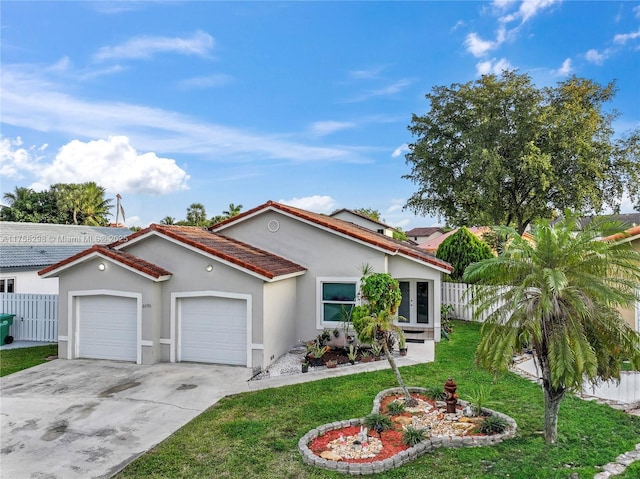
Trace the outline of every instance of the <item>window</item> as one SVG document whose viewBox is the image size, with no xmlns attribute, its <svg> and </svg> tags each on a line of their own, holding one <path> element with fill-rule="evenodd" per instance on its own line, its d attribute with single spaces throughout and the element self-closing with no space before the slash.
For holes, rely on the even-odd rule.
<svg viewBox="0 0 640 479">
<path fill-rule="evenodd" d="M 3 279 L 0 279 L 0 293 L 14 293 L 15 291 L 15 278 L 7 278 Z"/>
<path fill-rule="evenodd" d="M 346 280 L 332 279 L 327 279 L 323 280 L 319 280 L 320 314 L 320 318 L 321 322 L 338 323 L 344 321 L 346 314 L 350 314 L 351 310 L 356 303 L 358 284 L 358 280 L 344 279 Z"/>
</svg>

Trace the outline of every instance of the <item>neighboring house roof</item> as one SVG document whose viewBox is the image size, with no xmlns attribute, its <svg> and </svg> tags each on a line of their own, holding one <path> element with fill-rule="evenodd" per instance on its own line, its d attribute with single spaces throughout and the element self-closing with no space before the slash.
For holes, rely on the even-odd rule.
<svg viewBox="0 0 640 479">
<path fill-rule="evenodd" d="M 634 241 L 640 239 L 640 225 L 627 229 L 625 232 L 605 237 L 604 240 L 613 241 L 629 242 Z"/>
<path fill-rule="evenodd" d="M 437 258 L 420 248 L 373 231 L 350 222 L 300 209 L 272 201 L 268 201 L 262 205 L 241 213 L 211 227 L 212 231 L 220 231 L 234 224 L 270 210 L 276 211 L 299 219 L 310 224 L 321 227 L 336 233 L 381 249 L 391 254 L 399 254 L 433 266 L 447 273 L 452 271 L 452 266 L 448 263 Z"/>
<path fill-rule="evenodd" d="M 124 249 L 128 246 L 142 240 L 150 235 L 160 234 L 177 242 L 195 249 L 247 270 L 254 272 L 263 277 L 269 279 L 306 273 L 306 268 L 284 258 L 239 241 L 199 227 L 189 226 L 181 226 L 152 224 L 152 225 L 131 235 L 125 239 L 111 245 L 114 249 Z"/>
<path fill-rule="evenodd" d="M 431 239 L 419 245 L 419 247 L 435 254 L 439 247 L 441 243 L 449 237 L 457 232 L 459 228 L 455 229 L 441 235 Z M 469 231 L 480 239 L 482 239 L 482 235 L 492 229 L 489 227 L 484 226 L 482 227 L 469 227 L 467 228 Z"/>
<path fill-rule="evenodd" d="M 76 254 L 62 261 L 48 267 L 38 272 L 41 277 L 50 277 L 57 276 L 63 271 L 71 267 L 95 258 L 96 257 L 102 257 L 117 263 L 155 281 L 161 281 L 169 279 L 172 275 L 172 273 L 159 266 L 125 252 L 116 250 L 104 245 L 95 245 L 90 248 Z"/>
<path fill-rule="evenodd" d="M 35 268 L 54 264 L 85 249 L 94 244 L 108 244 L 130 235 L 132 231 L 126 228 L 96 227 L 80 225 L 71 225 L 13 222 L 0 222 L 0 268 Z"/>
<path fill-rule="evenodd" d="M 440 227 L 417 227 L 405 232 L 406 235 L 412 237 L 426 237 L 430 236 L 435 233 L 444 233 L 444 229 Z"/>
<path fill-rule="evenodd" d="M 333 212 L 328 216 L 334 217 L 342 213 L 349 213 L 353 215 L 376 224 L 386 229 L 395 230 L 395 228 L 380 221 L 372 218 L 368 216 L 355 211 L 349 209 L 343 208 Z"/>
<path fill-rule="evenodd" d="M 593 216 L 586 216 L 579 218 L 580 226 L 583 228 L 587 226 L 593 219 L 598 218 L 606 218 L 610 220 L 616 221 L 629 224 L 632 227 L 640 225 L 640 212 L 632 212 L 634 213 L 620 214 L 607 215 Z M 562 219 L 562 216 L 552 222 L 553 225 Z"/>
</svg>

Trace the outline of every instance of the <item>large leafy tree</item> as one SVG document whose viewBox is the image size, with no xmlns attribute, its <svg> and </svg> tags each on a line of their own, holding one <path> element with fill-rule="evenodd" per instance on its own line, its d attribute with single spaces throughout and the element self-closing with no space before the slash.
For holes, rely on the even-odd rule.
<svg viewBox="0 0 640 479">
<path fill-rule="evenodd" d="M 29 188 L 21 187 L 16 187 L 14 192 L 5 193 L 3 197 L 7 201 L 8 205 L 0 210 L 0 220 L 7 221 L 39 223 L 65 223 L 65 215 L 58 210 L 56 196 L 50 191 L 37 192 Z"/>
<path fill-rule="evenodd" d="M 450 275 L 450 279 L 456 281 L 461 280 L 466 267 L 473 263 L 490 258 L 494 256 L 488 244 L 481 240 L 476 236 L 463 226 L 441 243 L 436 252 L 436 257 L 450 263 L 454 268 Z"/>
<path fill-rule="evenodd" d="M 519 74 L 515 71 L 505 71 L 500 75 L 485 75 L 476 81 L 448 86 L 435 86 L 427 96 L 431 109 L 422 116 L 414 114 L 409 129 L 416 138 L 405 158 L 412 171 L 403 177 L 415 182 L 418 188 L 405 206 L 417 214 L 433 214 L 445 218 L 452 226 L 473 225 L 506 225 L 515 227 L 521 234 L 534 219 L 551 217 L 554 213 L 567 208 L 584 213 L 600 212 L 605 206 L 617 209 L 624 192 L 637 202 L 640 198 L 640 135 L 637 130 L 624 138 L 615 138 L 612 125 L 617 113 L 605 110 L 605 106 L 615 95 L 615 84 L 601 85 L 590 80 L 574 76 L 552 87 L 537 88 L 527 74 Z"/>
<path fill-rule="evenodd" d="M 631 305 L 636 299 L 636 289 L 640 281 L 640 252 L 631 248 L 628 242 L 601 240 L 603 236 L 623 232 L 625 226 L 607 221 L 595 221 L 575 234 L 579 222 L 571 216 L 552 226 L 548 221 L 535 222 L 530 240 L 524 239 L 513 229 L 502 228 L 501 232 L 508 240 L 500 256 L 470 265 L 465 272 L 463 280 L 489 286 L 476 289 L 473 302 L 477 307 L 476 315 L 488 314 L 488 319 L 484 322 L 476 359 L 480 365 L 494 371 L 509 367 L 513 353 L 525 342 L 534 348 L 537 365 L 541 374 L 544 397 L 544 435 L 548 443 L 556 443 L 559 408 L 566 392 L 581 389 L 585 380 L 595 383 L 602 380 L 619 379 L 622 361 L 628 359 L 636 369 L 640 367 L 640 335 L 632 330 L 621 318 L 617 307 Z"/>
</svg>

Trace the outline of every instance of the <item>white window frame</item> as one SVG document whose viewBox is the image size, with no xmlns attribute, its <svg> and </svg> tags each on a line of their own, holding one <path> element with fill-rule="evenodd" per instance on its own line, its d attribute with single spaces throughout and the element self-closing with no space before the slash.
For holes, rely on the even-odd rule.
<svg viewBox="0 0 640 479">
<path fill-rule="evenodd" d="M 316 303 L 317 307 L 316 320 L 317 329 L 322 329 L 330 327 L 334 328 L 339 326 L 342 323 L 333 321 L 324 321 L 324 306 L 325 302 L 323 299 L 323 285 L 326 283 L 338 283 L 355 284 L 355 297 L 353 302 L 354 306 L 359 304 L 360 292 L 360 277 L 316 277 Z M 341 305 L 346 301 L 340 301 Z M 331 303 L 330 301 L 326 303 Z"/>
</svg>

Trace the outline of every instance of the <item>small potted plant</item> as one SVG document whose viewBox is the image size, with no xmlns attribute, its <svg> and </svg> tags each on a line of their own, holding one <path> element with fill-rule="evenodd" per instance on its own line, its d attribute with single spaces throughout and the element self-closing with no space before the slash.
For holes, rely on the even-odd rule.
<svg viewBox="0 0 640 479">
<path fill-rule="evenodd" d="M 325 364 L 327 368 L 336 368 L 337 366 L 337 360 L 335 359 L 328 359 Z"/>
<path fill-rule="evenodd" d="M 309 369 L 309 362 L 305 361 L 303 362 L 302 363 L 302 373 L 307 373 Z"/>
<path fill-rule="evenodd" d="M 400 335 L 399 338 L 398 342 L 399 352 L 401 356 L 406 356 L 407 354 L 408 349 L 406 343 L 406 341 L 404 335 Z"/>
<path fill-rule="evenodd" d="M 366 350 L 361 353 L 361 361 L 364 363 L 372 362 L 373 358 L 368 350 Z"/>
<path fill-rule="evenodd" d="M 371 352 L 373 356 L 375 361 L 379 361 L 381 359 L 382 351 L 383 353 L 383 348 L 381 344 L 377 342 L 373 344 L 371 348 Z"/>
<path fill-rule="evenodd" d="M 330 350 L 329 346 L 322 346 L 316 342 L 313 348 L 312 347 L 311 353 L 313 360 L 313 366 L 320 366 L 323 364 L 322 357 Z"/>
<path fill-rule="evenodd" d="M 349 361 L 352 365 L 355 363 L 358 353 L 357 347 L 356 347 L 352 344 L 351 344 L 347 353 L 347 358 L 348 356 Z"/>
</svg>

